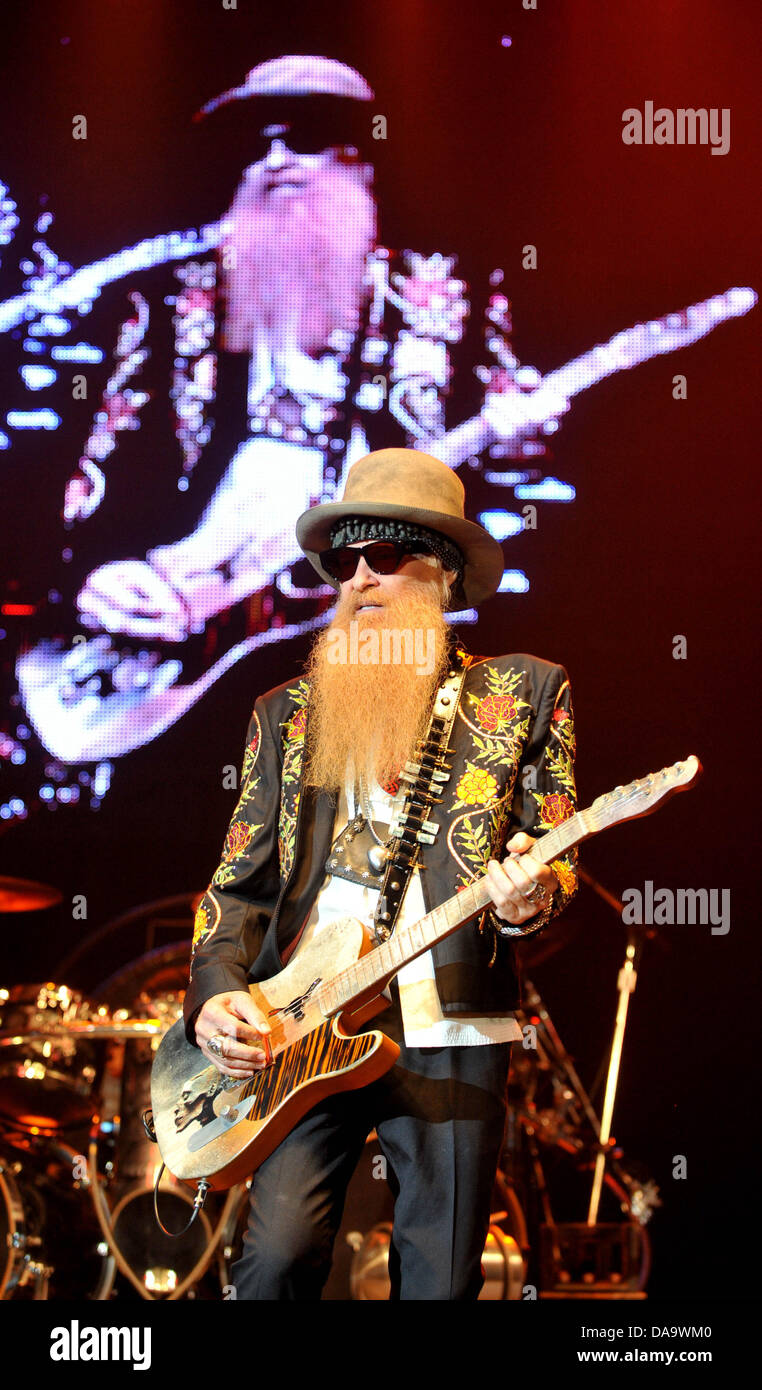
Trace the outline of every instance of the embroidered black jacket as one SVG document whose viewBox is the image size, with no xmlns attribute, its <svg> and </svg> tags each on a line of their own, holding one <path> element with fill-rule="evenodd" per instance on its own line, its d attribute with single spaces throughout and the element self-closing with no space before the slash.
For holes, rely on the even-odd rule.
<svg viewBox="0 0 762 1390">
<path fill-rule="evenodd" d="M 282 968 L 282 953 L 302 929 L 326 877 L 325 865 L 334 836 L 335 802 L 327 793 L 303 786 L 301 775 L 309 697 L 307 681 L 299 680 L 276 687 L 257 699 L 247 733 L 239 800 L 231 820 L 220 863 L 196 913 L 190 980 L 184 1006 L 187 1035 L 192 1042 L 195 1012 L 213 995 L 271 977 Z M 433 815 L 441 827 L 434 844 L 423 848 L 419 863 L 423 895 L 427 912 L 485 872 L 488 858 L 504 858 L 504 844 L 518 829 L 538 838 L 576 810 L 574 771 L 575 738 L 570 686 L 564 668 L 525 654 L 473 658 L 459 648 L 469 666 L 451 740 L 455 751 L 451 776 Z M 521 1002 L 512 941 L 496 935 L 501 921 L 489 911 L 433 948 L 436 983 L 444 1014 L 505 1014 Z M 559 884 L 547 920 L 561 911 L 577 889 L 575 851 L 552 863 Z"/>
</svg>

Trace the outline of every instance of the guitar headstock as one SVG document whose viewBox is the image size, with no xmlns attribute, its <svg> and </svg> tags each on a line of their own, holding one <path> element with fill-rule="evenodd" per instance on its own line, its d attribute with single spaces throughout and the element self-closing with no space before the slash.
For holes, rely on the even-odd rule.
<svg viewBox="0 0 762 1390">
<path fill-rule="evenodd" d="M 747 313 L 757 303 L 757 295 L 751 288 L 736 287 L 658 319 L 635 325 L 619 333 L 607 343 L 596 348 L 594 353 L 613 370 L 629 369 L 655 356 L 674 351 L 682 347 L 692 345 L 720 323 Z"/>
<path fill-rule="evenodd" d="M 650 814 L 665 800 L 676 792 L 688 789 L 696 782 L 702 771 L 701 763 L 696 756 L 691 755 L 684 760 L 599 797 L 592 803 L 591 810 L 608 824 L 614 824 L 621 820 L 626 820 Z"/>
</svg>

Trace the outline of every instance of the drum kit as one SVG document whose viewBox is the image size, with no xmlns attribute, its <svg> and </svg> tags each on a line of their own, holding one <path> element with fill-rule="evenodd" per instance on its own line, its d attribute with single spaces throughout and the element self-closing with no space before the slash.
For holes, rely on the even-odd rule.
<svg viewBox="0 0 762 1390">
<path fill-rule="evenodd" d="M 0 988 L 0 1300 L 137 1300 L 220 1299 L 234 1296 L 231 1268 L 239 1252 L 248 1213 L 248 1183 L 211 1196 L 192 1224 L 193 1191 L 165 1173 L 156 1190 L 162 1224 L 184 1234 L 170 1238 L 155 1220 L 153 1194 L 161 1160 L 141 1118 L 150 1105 L 150 1062 L 162 1036 L 181 1014 L 189 950 L 187 938 L 143 953 L 93 991 L 94 999 L 53 981 Z M 651 1258 L 646 1224 L 659 1200 L 655 1184 L 636 1172 L 609 1140 L 594 1222 L 578 1220 L 602 1150 L 600 1121 L 538 993 L 525 981 L 526 1006 L 518 1016 L 526 1045 L 514 1043 L 506 1146 L 494 1187 L 493 1212 L 483 1258 L 485 1300 L 568 1297 L 643 1298 Z M 389 1297 L 388 1258 L 393 1210 L 376 1135 L 370 1134 L 349 1190 L 324 1299 L 380 1300 Z M 56 890 L 19 880 L 0 879 L 0 911 L 27 911 L 56 901 Z M 187 895 L 189 925 L 194 898 Z"/>
</svg>

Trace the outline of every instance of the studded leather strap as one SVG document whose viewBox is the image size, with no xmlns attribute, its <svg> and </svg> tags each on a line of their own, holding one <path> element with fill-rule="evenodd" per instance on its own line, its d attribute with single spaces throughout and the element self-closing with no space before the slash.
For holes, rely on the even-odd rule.
<svg viewBox="0 0 762 1390">
<path fill-rule="evenodd" d="M 378 941 L 386 940 L 393 932 L 408 883 L 425 844 L 433 844 L 440 827 L 430 817 L 431 808 L 440 802 L 453 765 L 446 760 L 453 752 L 449 742 L 467 671 L 472 658 L 458 649 L 452 664 L 435 697 L 426 736 L 417 745 L 413 757 L 405 766 L 399 778 L 409 786 L 403 809 L 394 816 L 390 828 L 393 839 L 389 848 L 386 868 L 374 917 L 374 927 Z"/>
</svg>

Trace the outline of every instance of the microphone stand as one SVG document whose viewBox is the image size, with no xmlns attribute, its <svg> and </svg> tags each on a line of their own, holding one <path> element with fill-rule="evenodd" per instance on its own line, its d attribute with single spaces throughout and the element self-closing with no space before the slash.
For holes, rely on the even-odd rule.
<svg viewBox="0 0 762 1390">
<path fill-rule="evenodd" d="M 625 958 L 617 979 L 618 1003 L 608 1069 L 590 1201 L 586 1225 L 595 1226 L 597 1221 L 621 1062 L 630 998 L 636 987 L 643 946 L 646 935 L 654 935 L 653 931 L 647 933 L 643 926 L 629 925 Z M 579 869 L 580 878 L 622 917 L 624 904 L 606 889 L 585 870 Z"/>
</svg>

